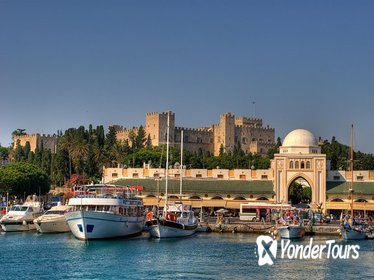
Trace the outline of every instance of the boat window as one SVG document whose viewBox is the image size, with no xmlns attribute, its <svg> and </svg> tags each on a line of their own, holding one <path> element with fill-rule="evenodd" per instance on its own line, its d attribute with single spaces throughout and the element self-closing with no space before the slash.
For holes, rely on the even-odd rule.
<svg viewBox="0 0 374 280">
<path fill-rule="evenodd" d="M 104 206 L 104 211 L 109 211 L 110 210 L 110 206 Z"/>
<path fill-rule="evenodd" d="M 101 205 L 97 206 L 97 211 L 103 211 L 103 206 L 99 206 Z"/>
<path fill-rule="evenodd" d="M 31 211 L 28 209 L 28 207 L 23 206 L 20 211 L 27 211 L 31 212 L 32 211 L 32 207 L 31 209 L 30 207 Z"/>
</svg>

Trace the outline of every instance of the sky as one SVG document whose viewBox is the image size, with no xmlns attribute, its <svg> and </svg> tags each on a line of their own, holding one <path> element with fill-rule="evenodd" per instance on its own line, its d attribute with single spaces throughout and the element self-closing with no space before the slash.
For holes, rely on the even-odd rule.
<svg viewBox="0 0 374 280">
<path fill-rule="evenodd" d="M 144 125 L 146 112 L 174 111 L 176 115 L 176 125 L 193 128 L 206 127 L 219 122 L 221 113 L 230 112 L 236 115 L 262 118 L 265 125 L 274 126 L 276 136 L 282 139 L 292 130 L 302 128 L 310 130 L 315 136 L 330 140 L 333 135 L 342 143 L 349 144 L 350 124 L 355 126 L 355 149 L 374 154 L 373 107 L 374 103 L 374 1 L 331 1 L 327 0 L 305 1 L 121 1 L 67 0 L 34 1 L 0 0 L 0 144 L 7 147 L 11 142 L 11 132 L 20 128 L 29 133 L 51 134 L 78 126 L 119 124 L 128 127 Z"/>
</svg>

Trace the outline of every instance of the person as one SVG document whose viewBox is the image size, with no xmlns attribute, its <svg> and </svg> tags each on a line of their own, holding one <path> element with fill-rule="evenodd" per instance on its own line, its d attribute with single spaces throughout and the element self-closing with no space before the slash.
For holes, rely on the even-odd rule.
<svg viewBox="0 0 374 280">
<path fill-rule="evenodd" d="M 2 208 L 2 212 L 1 210 L 2 216 L 6 215 L 6 209 L 4 208 Z"/>
</svg>

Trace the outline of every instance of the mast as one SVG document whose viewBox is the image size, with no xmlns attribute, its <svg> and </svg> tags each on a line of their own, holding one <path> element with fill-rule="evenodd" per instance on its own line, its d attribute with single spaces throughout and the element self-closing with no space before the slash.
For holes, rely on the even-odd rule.
<svg viewBox="0 0 374 280">
<path fill-rule="evenodd" d="M 166 213 L 168 201 L 168 177 L 169 159 L 169 136 L 170 124 L 170 120 L 169 116 L 170 112 L 168 110 L 167 117 L 167 136 L 166 153 L 166 165 L 165 174 L 165 197 L 166 195 L 165 202 L 165 206 L 164 213 Z"/>
<path fill-rule="evenodd" d="M 184 132 L 182 129 L 181 134 L 181 152 L 180 173 L 180 192 L 179 197 L 180 195 L 180 200 L 182 203 L 182 185 L 183 169 L 183 139 L 184 141 L 183 136 L 183 132 Z"/>
<path fill-rule="evenodd" d="M 353 191 L 354 193 L 353 186 L 353 180 L 354 182 L 353 176 L 354 178 L 353 172 L 354 168 L 353 151 L 353 123 L 351 126 L 350 144 L 350 163 L 351 177 L 350 188 L 349 188 L 351 199 L 351 210 L 350 208 L 351 215 L 352 220 L 353 218 Z"/>
</svg>

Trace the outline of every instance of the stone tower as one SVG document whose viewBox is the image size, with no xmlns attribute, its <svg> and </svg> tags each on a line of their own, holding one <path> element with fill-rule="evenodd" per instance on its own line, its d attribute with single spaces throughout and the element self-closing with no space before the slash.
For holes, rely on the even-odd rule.
<svg viewBox="0 0 374 280">
<path fill-rule="evenodd" d="M 168 113 L 170 118 L 169 123 L 170 126 L 169 141 L 170 144 L 174 144 L 175 140 L 174 138 L 175 132 L 175 114 L 170 111 L 168 112 L 161 112 L 163 113 L 151 112 L 146 114 L 145 129 L 147 137 L 150 136 L 152 146 L 157 146 L 162 144 L 166 144 L 167 126 Z"/>
<path fill-rule="evenodd" d="M 218 125 L 214 125 L 213 127 L 214 135 L 214 155 L 218 155 L 220 150 L 221 146 L 224 148 L 225 152 L 232 152 L 234 148 L 235 142 L 235 116 L 230 113 L 225 113 L 220 116 L 220 122 Z"/>
</svg>

